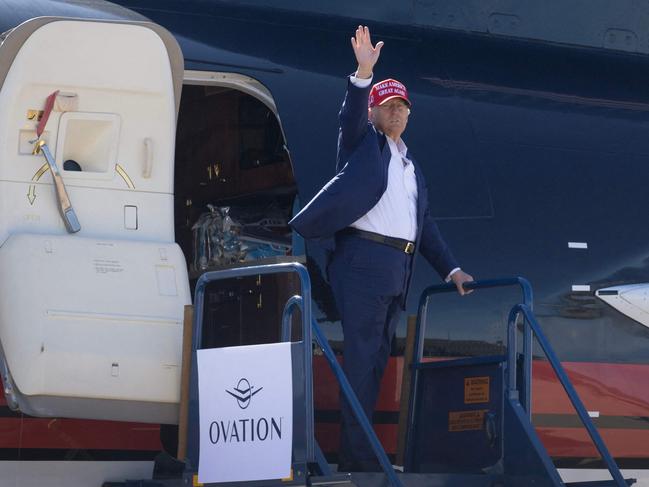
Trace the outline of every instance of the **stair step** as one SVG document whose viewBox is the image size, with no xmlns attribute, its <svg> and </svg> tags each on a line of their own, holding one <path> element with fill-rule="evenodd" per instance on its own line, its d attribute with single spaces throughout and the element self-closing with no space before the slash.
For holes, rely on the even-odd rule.
<svg viewBox="0 0 649 487">
<path fill-rule="evenodd" d="M 406 473 L 397 475 L 404 487 L 487 487 L 502 486 L 502 476 L 498 475 L 476 474 L 430 474 Z M 351 472 L 351 481 L 355 487 L 391 487 L 384 473 L 361 473 Z"/>
<path fill-rule="evenodd" d="M 351 473 L 337 473 L 330 476 L 311 476 L 309 479 L 310 483 L 309 484 L 310 486 L 333 487 L 338 487 L 353 486 Z"/>
<path fill-rule="evenodd" d="M 605 480 L 601 481 L 593 481 L 573 482 L 565 483 L 566 487 L 617 487 L 617 484 L 612 480 Z M 625 479 L 628 486 L 632 485 L 636 483 L 636 479 Z"/>
</svg>

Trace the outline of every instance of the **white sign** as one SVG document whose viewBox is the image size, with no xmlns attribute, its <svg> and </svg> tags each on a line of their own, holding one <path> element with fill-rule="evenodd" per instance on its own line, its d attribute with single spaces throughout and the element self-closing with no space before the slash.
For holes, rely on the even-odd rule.
<svg viewBox="0 0 649 487">
<path fill-rule="evenodd" d="M 291 473 L 293 410 L 292 368 L 290 343 L 273 344 L 197 350 L 199 393 L 200 448 L 198 476 L 199 483 L 210 483 L 288 478 Z"/>
</svg>

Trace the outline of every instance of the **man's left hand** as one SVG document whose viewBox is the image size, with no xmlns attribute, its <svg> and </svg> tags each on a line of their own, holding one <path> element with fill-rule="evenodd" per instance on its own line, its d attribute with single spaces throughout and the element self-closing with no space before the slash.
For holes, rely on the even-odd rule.
<svg viewBox="0 0 649 487">
<path fill-rule="evenodd" d="M 461 270 L 457 271 L 450 276 L 452 281 L 456 286 L 459 294 L 461 295 L 470 294 L 474 290 L 464 290 L 463 283 L 469 282 L 473 282 L 474 278 L 470 275 Z"/>
</svg>

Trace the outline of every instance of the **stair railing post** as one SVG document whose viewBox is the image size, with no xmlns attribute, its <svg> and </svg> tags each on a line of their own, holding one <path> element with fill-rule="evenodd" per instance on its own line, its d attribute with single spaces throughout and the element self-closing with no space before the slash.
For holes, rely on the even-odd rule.
<svg viewBox="0 0 649 487">
<path fill-rule="evenodd" d="M 299 275 L 301 286 L 301 304 L 304 351 L 303 356 L 303 363 L 305 379 L 305 405 L 306 463 L 315 463 L 314 411 L 313 404 L 312 348 L 311 314 L 312 314 L 310 277 L 306 268 L 297 262 L 261 265 L 206 272 L 197 281 L 194 294 L 194 314 L 193 319 L 190 388 L 194 391 L 198 391 L 198 380 L 196 351 L 202 348 L 203 316 L 206 288 L 209 283 L 217 280 L 255 275 L 295 272 Z M 199 451 L 199 440 L 196 428 L 190 428 L 187 455 L 188 459 L 198 459 Z M 190 398 L 190 414 L 194 417 L 198 417 L 197 392 L 195 397 Z M 192 465 L 188 462 L 189 468 L 197 468 L 197 465 Z"/>
<path fill-rule="evenodd" d="M 518 304 L 511 309 L 510 313 L 509 324 L 512 328 L 512 323 L 516 321 L 518 315 L 522 314 L 530 329 L 530 333 L 534 334 L 541 348 L 545 354 L 556 375 L 568 396 L 580 419 L 605 463 L 614 481 L 618 487 L 625 487 L 628 485 L 624 479 L 615 461 L 610 453 L 597 429 L 594 425 L 584 405 L 571 382 L 562 365 L 544 334 L 541 328 L 536 320 L 530 307 L 524 304 Z M 529 353 L 531 356 L 531 349 Z"/>
</svg>

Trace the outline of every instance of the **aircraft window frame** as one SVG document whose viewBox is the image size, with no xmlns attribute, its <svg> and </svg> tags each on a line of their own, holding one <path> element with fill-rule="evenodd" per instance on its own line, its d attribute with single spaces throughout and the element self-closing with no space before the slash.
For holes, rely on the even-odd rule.
<svg viewBox="0 0 649 487">
<path fill-rule="evenodd" d="M 216 72 L 192 70 L 185 70 L 183 81 L 183 85 L 195 85 L 220 86 L 234 89 L 243 92 L 256 98 L 266 105 L 274 114 L 280 123 L 281 129 L 281 120 L 271 92 L 261 83 L 253 78 L 241 74 L 224 72 Z"/>
<path fill-rule="evenodd" d="M 229 72 L 206 71 L 194 70 L 185 70 L 182 85 L 217 86 L 237 90 L 256 98 L 269 108 L 276 118 L 278 123 L 281 135 L 284 141 L 284 149 L 287 153 L 292 168 L 292 160 L 288 146 L 287 139 L 279 113 L 273 97 L 269 89 L 256 79 L 245 75 Z"/>
</svg>

